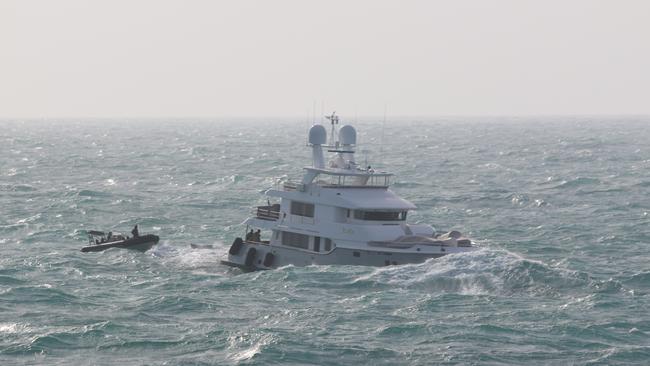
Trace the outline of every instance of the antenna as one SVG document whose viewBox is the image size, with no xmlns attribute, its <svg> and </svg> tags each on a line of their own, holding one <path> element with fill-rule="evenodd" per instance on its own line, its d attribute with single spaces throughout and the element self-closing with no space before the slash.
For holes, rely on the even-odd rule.
<svg viewBox="0 0 650 366">
<path fill-rule="evenodd" d="M 380 145 L 380 151 L 379 155 L 380 155 L 379 161 L 383 166 L 383 149 L 385 132 L 385 128 L 387 111 L 387 104 L 384 105 L 384 110 L 383 117 L 381 134 Z"/>
<path fill-rule="evenodd" d="M 312 111 L 311 115 L 308 114 L 306 121 L 307 123 L 307 135 L 306 146 L 310 145 L 309 144 L 309 135 L 310 123 L 310 119 L 312 119 L 313 115 L 313 108 Z"/>
<path fill-rule="evenodd" d="M 334 141 L 335 133 L 335 127 L 339 122 L 339 117 L 335 115 L 335 111 L 329 116 L 325 116 L 326 119 L 330 120 L 331 124 L 331 131 L 330 144 Z M 338 138 L 335 145 L 338 147 L 339 143 Z"/>
</svg>

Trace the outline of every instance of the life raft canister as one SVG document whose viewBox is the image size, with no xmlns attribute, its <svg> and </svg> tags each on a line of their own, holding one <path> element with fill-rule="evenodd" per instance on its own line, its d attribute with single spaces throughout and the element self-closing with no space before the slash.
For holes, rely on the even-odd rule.
<svg viewBox="0 0 650 366">
<path fill-rule="evenodd" d="M 251 247 L 248 251 L 246 255 L 245 264 L 247 267 L 251 267 L 253 266 L 256 255 L 256 249 Z"/>
<path fill-rule="evenodd" d="M 229 250 L 229 254 L 232 255 L 237 255 L 241 249 L 241 248 L 243 245 L 243 240 L 239 237 L 235 239 Z"/>
</svg>

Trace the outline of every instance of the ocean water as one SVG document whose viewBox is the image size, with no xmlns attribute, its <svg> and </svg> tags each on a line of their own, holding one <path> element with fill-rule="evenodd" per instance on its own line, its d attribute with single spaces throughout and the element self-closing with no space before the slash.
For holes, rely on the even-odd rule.
<svg viewBox="0 0 650 366">
<path fill-rule="evenodd" d="M 307 122 L 296 120 L 118 120 L 0 121 L 0 365 L 430 365 L 508 365 L 512 364 L 583 365 L 650 364 L 650 118 L 633 117 L 474 118 L 399 119 L 386 124 L 383 147 L 381 122 L 368 119 L 357 123 L 360 145 L 357 159 L 398 174 L 392 190 L 419 206 L 409 221 L 430 223 L 440 230 L 460 230 L 475 239 L 482 249 L 469 254 L 448 256 L 421 264 L 378 268 L 346 266 L 286 267 L 266 272 L 246 273 L 219 265 L 233 239 L 244 232 L 241 224 L 253 205 L 266 203 L 261 193 L 280 177 L 299 177 L 302 166 L 310 164 L 310 153 L 304 146 Z M 138 222 L 141 231 L 159 234 L 162 243 L 145 253 L 114 249 L 99 253 L 80 253 L 88 229 L 127 231 Z M 214 250 L 191 249 L 190 243 L 214 245 Z"/>
</svg>

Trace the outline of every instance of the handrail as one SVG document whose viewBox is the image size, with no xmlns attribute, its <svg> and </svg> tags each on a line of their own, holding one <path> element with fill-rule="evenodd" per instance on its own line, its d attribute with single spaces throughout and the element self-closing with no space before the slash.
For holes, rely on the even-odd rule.
<svg viewBox="0 0 650 366">
<path fill-rule="evenodd" d="M 255 213 L 256 217 L 264 220 L 268 220 L 275 221 L 279 219 L 280 215 L 279 206 L 275 206 L 271 205 L 272 206 L 258 206 Z"/>
<path fill-rule="evenodd" d="M 386 188 L 390 186 L 391 175 L 379 175 L 357 176 L 331 175 L 327 178 L 314 180 L 315 186 L 330 188 Z M 276 184 L 276 189 L 286 191 L 304 191 L 305 187 L 302 183 L 289 180 L 290 181 L 278 181 Z"/>
</svg>

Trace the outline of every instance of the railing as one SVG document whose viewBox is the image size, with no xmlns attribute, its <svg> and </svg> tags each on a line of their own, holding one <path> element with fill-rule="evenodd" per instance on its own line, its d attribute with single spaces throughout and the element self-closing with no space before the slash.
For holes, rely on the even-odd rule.
<svg viewBox="0 0 650 366">
<path fill-rule="evenodd" d="M 300 224 L 310 224 L 312 225 L 316 223 L 316 220 L 312 217 L 303 216 L 299 215 L 291 215 L 290 220 L 291 223 Z"/>
<path fill-rule="evenodd" d="M 369 188 L 386 187 L 390 186 L 392 175 L 383 172 L 376 174 L 353 175 L 337 174 L 319 174 L 315 176 L 313 182 L 317 186 L 329 188 Z M 288 180 L 276 180 L 273 189 L 285 191 L 295 191 L 304 192 L 307 188 L 304 183 Z"/>
<path fill-rule="evenodd" d="M 298 189 L 298 183 L 287 181 L 288 182 L 284 182 L 283 187 L 285 191 L 294 191 Z"/>
<path fill-rule="evenodd" d="M 258 206 L 256 212 L 256 217 L 263 220 L 275 221 L 279 219 L 280 215 L 280 205 L 278 204 L 268 206 Z"/>
<path fill-rule="evenodd" d="M 318 182 L 325 187 L 332 187 L 339 188 L 337 187 L 354 188 L 367 188 L 386 187 L 390 186 L 390 175 L 371 175 L 359 176 L 355 176 L 335 175 L 325 176 Z"/>
</svg>

